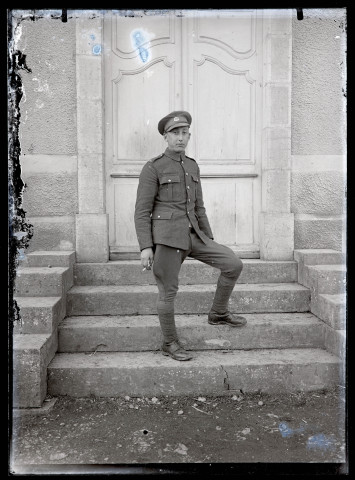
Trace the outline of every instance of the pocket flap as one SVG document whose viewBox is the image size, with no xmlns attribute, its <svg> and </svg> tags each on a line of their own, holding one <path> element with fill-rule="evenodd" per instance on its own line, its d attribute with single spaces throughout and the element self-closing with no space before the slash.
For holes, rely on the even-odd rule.
<svg viewBox="0 0 355 480">
<path fill-rule="evenodd" d="M 179 183 L 180 181 L 180 176 L 176 174 L 171 174 L 173 175 L 165 175 L 161 177 L 160 183 L 162 184 L 175 183 Z"/>
<path fill-rule="evenodd" d="M 156 220 L 165 219 L 170 219 L 172 216 L 173 212 L 171 211 L 160 211 L 156 212 L 153 212 L 152 215 L 152 219 Z"/>
<path fill-rule="evenodd" d="M 198 183 L 199 182 L 198 177 L 197 175 L 193 174 L 191 174 L 191 176 L 193 180 L 194 181 Z"/>
</svg>

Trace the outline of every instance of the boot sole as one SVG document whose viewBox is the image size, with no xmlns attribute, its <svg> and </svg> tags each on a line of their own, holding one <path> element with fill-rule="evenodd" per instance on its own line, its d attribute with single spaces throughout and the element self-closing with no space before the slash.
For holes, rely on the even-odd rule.
<svg viewBox="0 0 355 480">
<path fill-rule="evenodd" d="M 192 356 L 187 358 L 185 358 L 183 359 L 174 357 L 173 355 L 166 352 L 162 351 L 162 354 L 165 356 L 169 356 L 175 360 L 180 361 L 187 361 L 192 359 L 193 358 Z"/>
<path fill-rule="evenodd" d="M 232 327 L 241 327 L 246 325 L 246 323 L 237 324 L 233 324 L 225 321 L 216 322 L 216 323 L 213 322 L 208 320 L 208 323 L 211 325 L 217 326 L 220 325 L 228 325 Z"/>
</svg>

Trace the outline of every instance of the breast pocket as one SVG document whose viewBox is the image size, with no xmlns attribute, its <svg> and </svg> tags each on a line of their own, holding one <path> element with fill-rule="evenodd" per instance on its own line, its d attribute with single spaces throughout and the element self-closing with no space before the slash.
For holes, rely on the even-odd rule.
<svg viewBox="0 0 355 480">
<path fill-rule="evenodd" d="M 192 182 L 193 196 L 194 200 L 196 200 L 197 194 L 197 189 L 199 180 L 197 175 L 193 174 L 191 174 Z"/>
<path fill-rule="evenodd" d="M 170 174 L 172 175 L 167 174 L 162 176 L 160 180 L 160 187 L 159 192 L 160 200 L 165 201 L 172 201 L 172 202 L 181 200 L 182 196 L 181 187 L 181 180 L 179 175 L 175 174 Z"/>
</svg>

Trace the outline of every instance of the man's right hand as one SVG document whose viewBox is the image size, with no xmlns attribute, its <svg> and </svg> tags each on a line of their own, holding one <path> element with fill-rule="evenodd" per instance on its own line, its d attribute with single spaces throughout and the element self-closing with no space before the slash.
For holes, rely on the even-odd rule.
<svg viewBox="0 0 355 480">
<path fill-rule="evenodd" d="M 154 254 L 153 249 L 149 247 L 150 248 L 143 249 L 141 252 L 141 263 L 143 267 L 147 270 L 151 270 L 151 267 L 153 263 L 154 259 Z"/>
</svg>

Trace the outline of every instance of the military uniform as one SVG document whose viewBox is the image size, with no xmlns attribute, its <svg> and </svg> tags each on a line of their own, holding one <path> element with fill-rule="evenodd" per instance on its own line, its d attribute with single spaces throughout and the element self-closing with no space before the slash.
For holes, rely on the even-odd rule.
<svg viewBox="0 0 355 480">
<path fill-rule="evenodd" d="M 154 254 L 153 273 L 157 282 L 159 293 L 157 305 L 158 314 L 164 337 L 163 351 L 179 361 L 191 358 L 183 349 L 179 342 L 175 328 L 174 313 L 174 302 L 178 289 L 178 277 L 181 266 L 187 255 L 221 270 L 221 274 L 218 280 L 216 296 L 209 317 L 209 322 L 214 324 L 225 323 L 235 326 L 245 325 L 245 319 L 234 317 L 234 323 L 231 315 L 228 311 L 227 303 L 236 281 L 242 271 L 242 263 L 232 250 L 214 241 L 213 236 L 204 205 L 200 177 L 200 170 L 195 160 L 185 155 L 184 151 L 178 153 L 167 147 L 164 153 L 152 159 L 145 164 L 140 175 L 134 217 L 137 236 L 141 252 L 147 248 L 153 248 Z M 158 129 L 161 134 L 183 126 L 191 126 L 191 115 L 187 112 L 173 112 L 159 122 Z"/>
<path fill-rule="evenodd" d="M 186 250 L 190 247 L 189 228 L 192 226 L 198 236 L 204 243 L 213 238 L 203 201 L 199 168 L 195 160 L 185 155 L 171 151 L 167 148 L 165 152 L 147 163 L 142 170 L 138 188 L 135 215 L 136 232 L 141 250 L 148 247 L 152 247 L 156 244 L 161 244 Z"/>
</svg>

